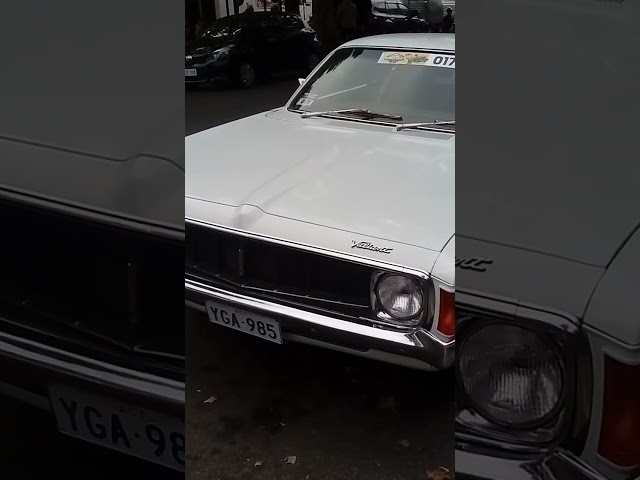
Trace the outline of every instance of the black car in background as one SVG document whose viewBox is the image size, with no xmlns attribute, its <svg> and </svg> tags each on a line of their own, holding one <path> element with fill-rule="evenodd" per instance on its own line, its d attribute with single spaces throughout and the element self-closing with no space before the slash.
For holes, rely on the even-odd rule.
<svg viewBox="0 0 640 480">
<path fill-rule="evenodd" d="M 215 21 L 195 42 L 185 57 L 185 83 L 190 84 L 199 84 L 223 81 L 232 82 L 244 87 L 252 87 L 260 77 L 287 74 L 306 74 L 318 64 L 322 55 L 321 47 L 315 32 L 299 15 L 273 12 L 247 12 Z"/>
<path fill-rule="evenodd" d="M 379 1 L 374 0 L 372 3 L 372 15 L 369 22 L 367 34 L 371 35 L 395 33 L 427 33 L 431 31 L 430 25 L 428 21 L 421 17 L 419 11 L 410 9 L 404 4 L 399 1 Z"/>
</svg>

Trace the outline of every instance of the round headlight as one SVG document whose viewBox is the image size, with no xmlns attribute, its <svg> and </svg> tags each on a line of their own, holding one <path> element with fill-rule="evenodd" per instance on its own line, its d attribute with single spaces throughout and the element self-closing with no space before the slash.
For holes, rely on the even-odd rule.
<svg viewBox="0 0 640 480">
<path fill-rule="evenodd" d="M 419 315 L 422 311 L 424 303 L 424 296 L 423 289 L 419 282 L 407 276 L 390 274 L 381 277 L 377 283 L 376 292 L 380 305 L 386 313 L 395 319 L 404 320 L 411 319 Z"/>
<path fill-rule="evenodd" d="M 553 339 L 516 325 L 502 324 L 490 324 L 474 331 L 463 340 L 458 352 L 458 376 L 465 392 L 475 409 L 488 420 L 498 424 L 509 426 L 529 426 L 546 422 L 554 416 L 562 405 L 564 389 L 564 371 L 559 353 Z"/>
</svg>

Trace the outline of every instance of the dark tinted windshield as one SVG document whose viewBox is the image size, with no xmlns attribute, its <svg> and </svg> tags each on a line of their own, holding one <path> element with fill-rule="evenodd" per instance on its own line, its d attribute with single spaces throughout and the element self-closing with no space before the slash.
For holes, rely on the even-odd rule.
<svg viewBox="0 0 640 480">
<path fill-rule="evenodd" d="M 387 114 L 402 116 L 405 122 L 455 121 L 455 54 L 442 55 L 421 51 L 400 51 L 357 48 L 345 48 L 337 51 L 303 87 L 292 103 L 291 109 L 309 112 L 361 108 Z"/>
<path fill-rule="evenodd" d="M 396 3 L 387 3 L 386 7 L 387 11 L 387 13 L 391 14 L 400 15 L 409 15 L 411 11 L 404 4 Z"/>
<path fill-rule="evenodd" d="M 234 37 L 241 31 L 244 22 L 240 22 L 236 20 L 230 21 L 225 19 L 214 22 L 208 29 L 206 29 L 198 39 L 198 41 L 206 42 L 209 41 L 218 42 L 222 40 L 228 40 Z"/>
</svg>

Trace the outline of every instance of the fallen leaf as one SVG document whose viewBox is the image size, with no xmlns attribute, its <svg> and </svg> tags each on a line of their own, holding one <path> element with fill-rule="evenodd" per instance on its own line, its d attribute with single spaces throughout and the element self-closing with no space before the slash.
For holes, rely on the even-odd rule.
<svg viewBox="0 0 640 480">
<path fill-rule="evenodd" d="M 218 397 L 212 396 L 210 397 L 203 402 L 206 404 L 212 404 L 218 399 L 216 398 Z"/>
<path fill-rule="evenodd" d="M 297 457 L 295 456 L 289 456 L 284 459 L 284 461 L 288 464 L 295 464 L 297 460 Z"/>
<path fill-rule="evenodd" d="M 398 441 L 398 445 L 402 446 L 403 447 L 408 448 L 410 444 L 408 440 L 403 440 L 405 439 Z"/>
<path fill-rule="evenodd" d="M 308 480 L 310 476 L 310 474 L 307 474 L 306 479 L 304 480 Z"/>
<path fill-rule="evenodd" d="M 386 396 L 388 397 L 381 398 L 378 404 L 378 410 L 394 413 L 398 413 L 397 412 L 399 405 L 394 396 Z"/>
<path fill-rule="evenodd" d="M 257 467 L 262 466 L 263 462 L 261 461 L 256 461 L 254 465 L 254 467 Z"/>
<path fill-rule="evenodd" d="M 453 477 L 449 474 L 449 469 L 441 466 L 437 469 L 433 471 L 427 471 L 427 480 L 452 480 Z"/>
</svg>

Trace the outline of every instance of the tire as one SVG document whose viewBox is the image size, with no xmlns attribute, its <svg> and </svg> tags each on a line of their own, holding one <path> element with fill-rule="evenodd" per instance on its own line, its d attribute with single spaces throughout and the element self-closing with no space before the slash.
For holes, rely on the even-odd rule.
<svg viewBox="0 0 640 480">
<path fill-rule="evenodd" d="M 252 63 L 246 62 L 239 65 L 237 72 L 237 81 L 240 86 L 244 88 L 251 88 L 256 85 L 257 77 L 257 73 L 255 67 Z"/>
</svg>

